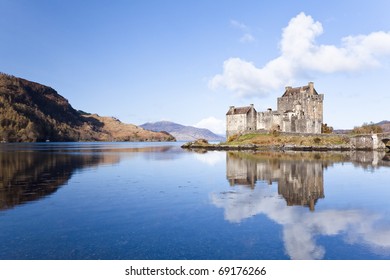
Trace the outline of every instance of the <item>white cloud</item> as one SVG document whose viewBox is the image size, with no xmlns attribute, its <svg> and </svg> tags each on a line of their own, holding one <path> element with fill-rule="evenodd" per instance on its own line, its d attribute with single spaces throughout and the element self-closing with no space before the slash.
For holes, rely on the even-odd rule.
<svg viewBox="0 0 390 280">
<path fill-rule="evenodd" d="M 236 20 L 231 20 L 230 22 L 231 26 L 233 26 L 235 28 L 239 29 L 243 31 L 247 31 L 248 29 L 248 28 L 245 24 L 240 22 Z"/>
<path fill-rule="evenodd" d="M 311 212 L 306 208 L 301 207 L 287 206 L 284 200 L 273 189 L 256 187 L 254 190 L 243 187 L 236 186 L 235 191 L 217 194 L 212 192 L 211 197 L 211 201 L 216 207 L 224 209 L 224 215 L 226 220 L 233 223 L 239 223 L 245 219 L 249 218 L 256 215 L 263 214 L 276 223 L 283 227 L 283 240 L 287 254 L 293 259 L 322 259 L 326 252 L 324 247 L 317 244 L 316 241 L 317 236 L 326 236 L 345 235 L 348 237 L 345 241 L 351 244 L 358 243 L 366 244 L 373 249 L 378 248 L 382 249 L 386 254 L 390 254 L 390 227 L 389 220 L 382 216 L 371 214 L 358 210 L 326 210 Z"/>
<path fill-rule="evenodd" d="M 215 166 L 218 163 L 226 160 L 226 157 L 224 153 L 221 153 L 217 151 L 211 152 L 213 151 L 209 151 L 209 152 L 202 154 L 198 153 L 194 153 L 193 156 L 198 160 L 211 166 Z"/>
<path fill-rule="evenodd" d="M 226 133 L 226 129 L 225 122 L 222 120 L 218 119 L 214 117 L 210 117 L 203 119 L 194 125 L 194 127 L 203 128 L 204 128 L 208 129 L 217 134 L 219 134 L 223 135 Z"/>
<path fill-rule="evenodd" d="M 262 69 L 257 68 L 252 62 L 248 62 L 239 58 L 230 58 L 223 63 L 223 74 L 216 75 L 213 79 L 209 81 L 209 88 L 214 89 L 224 87 L 241 95 L 247 95 L 254 94 L 262 96 L 266 96 L 270 90 L 283 86 L 285 80 L 291 79 L 291 73 L 292 71 L 290 63 L 281 57 L 274 60 L 269 63 Z"/>
<path fill-rule="evenodd" d="M 311 16 L 301 13 L 290 20 L 288 26 L 283 29 L 280 44 L 280 56 L 268 62 L 261 68 L 256 67 L 253 63 L 237 58 L 229 58 L 223 64 L 223 73 L 215 76 L 208 82 L 211 89 L 224 88 L 235 92 L 242 96 L 249 95 L 265 96 L 269 92 L 288 84 L 301 75 L 309 73 L 312 75 L 316 72 L 321 73 L 350 72 L 381 66 L 381 59 L 390 56 L 390 32 L 374 32 L 367 35 L 349 36 L 342 38 L 340 46 L 316 44 L 315 39 L 323 33 L 323 28 L 320 22 L 315 22 Z M 233 20 L 231 24 L 242 30 L 246 30 L 247 26 Z"/>
<path fill-rule="evenodd" d="M 239 41 L 243 43 L 247 43 L 255 41 L 255 40 L 254 36 L 249 33 L 245 33 L 240 39 Z"/>
<path fill-rule="evenodd" d="M 240 22 L 235 20 L 231 20 L 230 22 L 231 26 L 243 32 L 244 34 L 240 37 L 239 42 L 244 43 L 249 43 L 255 41 L 255 39 L 253 35 L 251 34 L 250 29 L 246 24 Z"/>
</svg>

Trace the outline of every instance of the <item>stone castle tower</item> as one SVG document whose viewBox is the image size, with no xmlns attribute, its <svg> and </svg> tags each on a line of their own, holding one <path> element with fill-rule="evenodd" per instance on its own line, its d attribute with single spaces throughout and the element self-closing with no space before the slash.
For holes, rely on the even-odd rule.
<svg viewBox="0 0 390 280">
<path fill-rule="evenodd" d="M 309 82 L 307 86 L 297 87 L 286 87 L 283 95 L 277 99 L 277 110 L 268 109 L 266 112 L 257 112 L 252 104 L 246 107 L 237 107 L 231 106 L 226 115 L 226 128 L 227 126 L 226 137 L 236 134 L 251 131 L 262 131 L 276 130 L 284 132 L 299 133 L 309 133 L 320 134 L 323 122 L 323 103 L 324 95 L 317 93 L 312 82 Z"/>
</svg>

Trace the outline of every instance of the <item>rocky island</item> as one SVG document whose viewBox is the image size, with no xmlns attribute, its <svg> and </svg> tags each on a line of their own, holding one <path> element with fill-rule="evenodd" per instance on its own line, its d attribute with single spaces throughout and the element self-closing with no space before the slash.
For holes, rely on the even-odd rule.
<svg viewBox="0 0 390 280">
<path fill-rule="evenodd" d="M 207 140 L 201 139 L 183 144 L 182 148 L 186 149 L 219 150 L 250 150 L 254 151 L 269 150 L 285 150 L 308 151 L 329 151 L 333 150 L 337 151 L 360 150 L 375 150 L 390 151 L 390 133 L 349 135 L 345 134 L 302 134 L 280 133 L 252 133 L 248 134 L 237 135 L 230 137 L 227 142 L 216 144 L 210 144 Z"/>
</svg>

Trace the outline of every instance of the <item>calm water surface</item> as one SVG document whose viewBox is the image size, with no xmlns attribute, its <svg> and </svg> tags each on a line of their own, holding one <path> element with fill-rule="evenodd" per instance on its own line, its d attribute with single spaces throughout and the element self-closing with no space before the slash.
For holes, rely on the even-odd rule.
<svg viewBox="0 0 390 280">
<path fill-rule="evenodd" d="M 337 153 L 292 153 L 192 152 L 182 150 L 179 143 L 46 143 L 42 144 L 0 144 L 0 259 L 390 259 L 390 154 L 365 152 Z"/>
</svg>

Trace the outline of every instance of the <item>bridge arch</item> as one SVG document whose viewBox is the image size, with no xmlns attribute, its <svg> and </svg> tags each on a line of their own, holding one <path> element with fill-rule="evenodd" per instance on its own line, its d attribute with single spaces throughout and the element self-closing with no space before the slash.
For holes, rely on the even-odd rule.
<svg viewBox="0 0 390 280">
<path fill-rule="evenodd" d="M 386 147 L 390 149 L 390 137 L 388 138 L 383 138 L 381 139 L 383 143 L 384 143 Z"/>
</svg>

